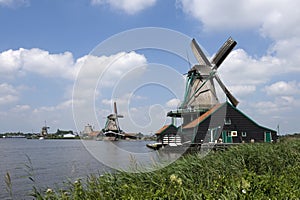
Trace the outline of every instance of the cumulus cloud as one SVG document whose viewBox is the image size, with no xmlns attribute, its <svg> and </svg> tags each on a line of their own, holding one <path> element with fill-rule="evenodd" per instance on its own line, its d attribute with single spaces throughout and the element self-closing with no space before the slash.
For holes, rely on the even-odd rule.
<svg viewBox="0 0 300 200">
<path fill-rule="evenodd" d="M 76 63 L 74 63 L 74 59 L 72 53 L 66 52 L 59 54 L 52 54 L 47 51 L 38 48 L 28 49 L 21 48 L 17 50 L 11 49 L 0 53 L 0 71 L 2 75 L 14 76 L 18 72 L 24 72 L 22 73 L 30 72 L 38 74 L 43 76 L 50 77 L 60 77 L 68 79 L 74 79 L 76 72 Z"/>
<path fill-rule="evenodd" d="M 285 63 L 285 60 L 281 60 L 275 57 L 269 56 L 264 56 L 258 59 L 254 58 L 249 55 L 242 49 L 238 49 L 231 52 L 231 53 L 219 69 L 219 72 L 223 79 L 225 83 L 229 84 L 230 86 L 241 85 L 252 85 L 252 90 L 255 85 L 266 83 L 273 76 L 277 74 L 282 72 L 282 67 Z"/>
<path fill-rule="evenodd" d="M 277 97 L 272 101 L 263 101 L 252 104 L 252 107 L 255 108 L 256 111 L 261 114 L 266 114 L 268 115 L 272 114 L 285 113 L 291 111 L 293 111 L 293 109 L 298 108 L 300 104 L 299 105 L 299 100 L 298 100 L 291 96 L 279 96 L 281 97 Z"/>
<path fill-rule="evenodd" d="M 141 101 L 147 99 L 147 97 L 142 97 L 144 96 L 137 95 L 130 93 L 125 93 L 125 94 L 117 98 L 113 99 L 105 99 L 105 98 L 101 100 L 101 103 L 105 105 L 112 106 L 115 101 L 117 104 L 118 105 L 128 106 L 129 105 L 131 101 L 137 101 L 135 100 Z"/>
<path fill-rule="evenodd" d="M 19 98 L 19 93 L 15 87 L 11 85 L 6 83 L 2 83 L 1 85 L 0 83 L 0 105 L 10 104 L 16 102 Z"/>
<path fill-rule="evenodd" d="M 19 73 L 24 74 L 29 73 L 33 73 L 47 77 L 58 77 L 70 80 L 74 80 L 83 65 L 87 70 L 81 70 L 81 75 L 88 79 L 93 78 L 100 78 L 95 76 L 96 72 L 100 70 L 103 71 L 106 65 L 110 65 L 110 78 L 116 78 L 121 76 L 124 71 L 128 71 L 133 66 L 144 64 L 146 61 L 145 57 L 134 52 L 127 53 L 123 52 L 109 56 L 96 56 L 86 55 L 75 60 L 71 52 L 67 52 L 56 54 L 52 54 L 47 51 L 38 48 L 28 49 L 21 48 L 17 50 L 11 49 L 0 53 L 0 76 L 6 77 L 15 76 Z M 109 80 L 106 80 L 105 84 L 109 84 Z"/>
<path fill-rule="evenodd" d="M 118 82 L 121 78 L 125 74 L 132 69 L 136 68 L 138 66 L 144 66 L 147 62 L 147 61 L 144 55 L 141 55 L 134 52 L 124 53 L 126 52 L 121 52 L 116 54 L 108 56 L 96 56 L 88 55 L 90 56 L 85 56 L 77 60 L 78 75 L 76 79 L 75 88 L 73 95 L 73 98 L 78 99 L 85 99 L 94 98 L 97 94 L 101 93 L 101 89 L 108 88 L 113 88 Z M 97 90 L 97 86 L 100 88 Z"/>
<path fill-rule="evenodd" d="M 172 99 L 170 99 L 166 104 L 167 107 L 170 108 L 174 108 L 172 109 L 177 108 L 179 107 L 181 102 L 180 99 L 174 98 Z"/>
<path fill-rule="evenodd" d="M 91 0 L 91 4 L 94 5 L 108 5 L 114 9 L 120 10 L 123 11 L 128 14 L 135 14 L 149 7 L 153 6 L 156 2 L 156 0 Z"/>
<path fill-rule="evenodd" d="M 293 26 L 298 23 L 300 19 L 297 8 L 298 2 L 297 0 L 289 0 L 285 1 L 277 0 L 267 0 L 263 1 L 251 0 L 242 0 L 238 1 L 232 0 L 227 1 L 217 0 L 205 1 L 207 0 L 178 0 L 177 3 L 184 11 L 202 22 L 206 29 L 222 30 L 227 29 L 231 30 L 234 29 L 245 29 L 260 28 L 262 33 L 275 38 L 282 37 L 286 37 L 286 35 L 298 35 L 300 29 Z"/>
<path fill-rule="evenodd" d="M 300 93 L 300 85 L 295 81 L 286 82 L 284 81 L 279 81 L 269 86 L 265 86 L 264 91 L 266 91 L 267 94 L 273 96 L 282 96 L 295 95 Z"/>
<path fill-rule="evenodd" d="M 233 94 L 238 96 L 241 97 L 246 96 L 252 94 L 256 91 L 256 86 L 254 85 L 234 85 L 236 86 L 231 86 L 230 89 L 232 90 Z"/>
</svg>

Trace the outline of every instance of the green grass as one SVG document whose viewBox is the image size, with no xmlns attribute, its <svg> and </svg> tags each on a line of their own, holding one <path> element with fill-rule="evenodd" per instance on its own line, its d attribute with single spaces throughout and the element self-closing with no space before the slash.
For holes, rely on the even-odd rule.
<svg viewBox="0 0 300 200">
<path fill-rule="evenodd" d="M 106 174 L 102 176 L 90 176 L 83 180 L 79 180 L 73 183 L 68 183 L 65 190 L 55 189 L 35 190 L 33 196 L 37 199 L 91 199 L 195 199 L 299 199 L 300 195 L 300 140 L 291 140 L 273 144 L 246 144 L 232 147 L 223 152 L 212 152 L 203 158 L 198 155 L 187 155 L 183 157 L 167 167 L 153 172 L 145 173 L 133 173 L 119 172 L 112 174 Z"/>
</svg>

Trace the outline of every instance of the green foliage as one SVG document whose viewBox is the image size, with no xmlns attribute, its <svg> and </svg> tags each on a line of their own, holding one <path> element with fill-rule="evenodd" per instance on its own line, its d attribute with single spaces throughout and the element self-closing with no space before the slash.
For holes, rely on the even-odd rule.
<svg viewBox="0 0 300 200">
<path fill-rule="evenodd" d="M 134 173 L 118 172 L 111 174 L 107 174 L 96 176 L 89 176 L 85 181 L 79 180 L 68 184 L 69 189 L 55 191 L 51 189 L 45 190 L 44 194 L 34 196 L 40 199 L 86 199 L 90 200 L 99 199 L 298 199 L 300 195 L 300 140 L 294 140 L 272 144 L 245 144 L 229 148 L 226 152 L 212 152 L 203 158 L 197 154 L 189 155 L 184 156 L 167 167 L 153 172 L 143 173 Z"/>
</svg>

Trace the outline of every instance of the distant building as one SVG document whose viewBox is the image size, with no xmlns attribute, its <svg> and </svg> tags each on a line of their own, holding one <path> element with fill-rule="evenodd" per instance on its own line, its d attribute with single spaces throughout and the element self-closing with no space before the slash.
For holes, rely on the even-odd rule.
<svg viewBox="0 0 300 200">
<path fill-rule="evenodd" d="M 83 134 L 87 134 L 87 135 L 91 133 L 92 131 L 93 133 L 93 129 L 91 125 L 89 124 L 87 124 L 84 128 Z"/>
<path fill-rule="evenodd" d="M 73 134 L 69 133 L 68 134 L 64 134 L 63 137 L 64 138 L 73 138 L 77 137 Z"/>
</svg>

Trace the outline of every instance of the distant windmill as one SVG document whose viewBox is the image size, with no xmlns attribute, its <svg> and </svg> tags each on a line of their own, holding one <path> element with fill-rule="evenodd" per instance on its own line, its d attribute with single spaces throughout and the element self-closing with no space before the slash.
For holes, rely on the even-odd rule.
<svg viewBox="0 0 300 200">
<path fill-rule="evenodd" d="M 120 128 L 118 118 L 122 118 L 125 116 L 117 114 L 117 105 L 115 101 L 114 103 L 114 113 L 107 116 L 107 120 L 104 128 L 103 129 L 104 135 L 108 136 L 109 137 L 115 137 L 115 139 L 123 135 L 123 131 Z"/>
<path fill-rule="evenodd" d="M 219 102 L 217 97 L 213 79 L 217 81 L 220 86 L 233 106 L 237 106 L 239 102 L 230 92 L 223 83 L 217 74 L 217 70 L 228 55 L 237 43 L 231 38 L 229 38 L 218 51 L 213 58 L 211 63 L 207 58 L 194 38 L 192 41 L 191 46 L 192 50 L 199 64 L 194 66 L 188 71 L 187 76 L 186 89 L 184 99 L 181 105 L 182 109 L 190 108 L 195 109 L 202 109 L 206 110 L 211 108 Z"/>
<path fill-rule="evenodd" d="M 48 135 L 48 129 L 50 129 L 50 127 L 48 127 L 46 122 L 45 120 L 45 124 L 42 128 L 41 133 L 42 138 L 43 137 L 47 135 Z"/>
</svg>

